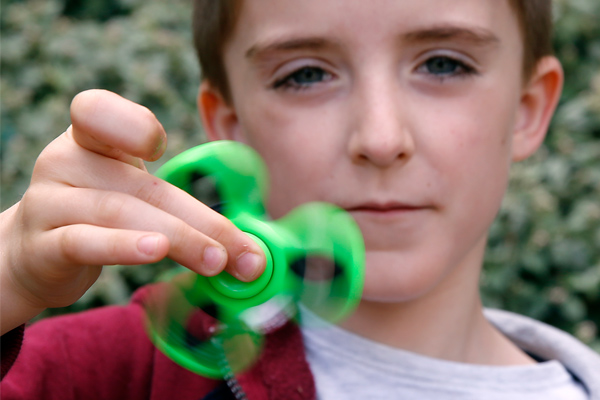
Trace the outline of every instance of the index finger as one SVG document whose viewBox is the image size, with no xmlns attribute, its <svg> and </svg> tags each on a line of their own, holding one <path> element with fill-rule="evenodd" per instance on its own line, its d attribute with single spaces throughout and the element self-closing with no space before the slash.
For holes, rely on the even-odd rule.
<svg viewBox="0 0 600 400">
<path fill-rule="evenodd" d="M 147 108 L 126 99 L 114 93 L 103 90 L 89 90 L 80 93 L 73 100 L 71 106 L 72 135 L 75 141 L 81 146 L 96 153 L 112 158 L 132 163 L 130 157 L 136 157 L 148 161 L 155 161 L 162 155 L 166 147 L 166 132 L 152 112 Z"/>
</svg>

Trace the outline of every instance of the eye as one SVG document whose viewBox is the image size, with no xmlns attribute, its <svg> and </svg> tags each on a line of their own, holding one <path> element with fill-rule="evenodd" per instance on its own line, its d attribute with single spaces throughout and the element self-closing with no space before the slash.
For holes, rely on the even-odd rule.
<svg viewBox="0 0 600 400">
<path fill-rule="evenodd" d="M 278 80 L 273 85 L 274 89 L 281 88 L 303 89 L 315 84 L 328 81 L 332 79 L 332 75 L 328 72 L 318 67 L 303 67 Z"/>
<path fill-rule="evenodd" d="M 426 60 L 418 69 L 419 72 L 433 75 L 440 78 L 464 76 L 474 74 L 476 73 L 475 69 L 461 61 L 447 56 L 435 56 Z"/>
</svg>

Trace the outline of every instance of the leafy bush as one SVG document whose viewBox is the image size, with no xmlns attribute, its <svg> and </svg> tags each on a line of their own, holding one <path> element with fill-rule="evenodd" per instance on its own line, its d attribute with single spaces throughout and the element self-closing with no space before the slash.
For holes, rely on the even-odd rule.
<svg viewBox="0 0 600 400">
<path fill-rule="evenodd" d="M 169 134 L 169 149 L 165 159 L 204 140 L 194 104 L 200 77 L 190 38 L 190 6 L 188 1 L 128 0 L 93 1 L 73 0 L 2 1 L 0 21 L 1 77 L 1 108 L 2 210 L 17 201 L 26 189 L 35 159 L 44 146 L 69 125 L 69 103 L 76 93 L 89 88 L 106 88 L 148 107 L 158 116 Z M 482 277 L 482 291 L 486 305 L 509 309 L 546 321 L 572 333 L 600 352 L 600 295 L 600 23 L 600 3 L 596 0 L 555 0 L 557 23 L 555 39 L 557 54 L 564 64 L 567 80 L 561 103 L 545 146 L 532 159 L 514 166 L 512 183 L 499 216 L 491 230 L 489 248 Z M 46 314 L 83 309 L 100 304 L 125 302 L 135 288 L 154 279 L 156 273 L 169 266 L 157 265 L 146 268 L 118 267 L 106 268 L 97 284 L 76 304 L 64 310 L 49 310 Z"/>
<path fill-rule="evenodd" d="M 28 185 L 34 161 L 41 150 L 69 125 L 69 106 L 72 99 L 78 92 L 91 88 L 103 88 L 114 91 L 153 110 L 169 133 L 169 156 L 203 140 L 195 103 L 199 82 L 199 74 L 195 55 L 191 51 L 189 2 L 181 0 L 167 3 L 156 1 L 108 1 L 120 13 L 104 22 L 103 1 L 80 2 L 52 0 L 11 1 L 3 5 L 1 20 L 1 69 L 0 88 L 2 92 L 2 209 L 18 200 Z M 100 20 L 88 19 L 94 10 L 100 13 Z M 79 8 L 67 7 L 72 3 L 82 4 Z M 79 20 L 72 16 L 83 16 Z"/>
</svg>

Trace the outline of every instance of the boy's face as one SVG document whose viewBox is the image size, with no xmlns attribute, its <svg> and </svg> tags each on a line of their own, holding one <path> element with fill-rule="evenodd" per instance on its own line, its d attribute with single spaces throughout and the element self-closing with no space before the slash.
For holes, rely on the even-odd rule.
<svg viewBox="0 0 600 400">
<path fill-rule="evenodd" d="M 244 141 L 258 150 L 268 165 L 272 177 L 269 210 L 276 219 L 302 203 L 314 200 L 332 202 L 350 211 L 362 229 L 367 249 L 366 298 L 395 302 L 418 297 L 446 281 L 476 282 L 488 229 L 500 205 L 514 151 L 512 136 L 521 118 L 521 81 L 522 47 L 517 20 L 506 0 L 372 0 L 254 0 L 245 2 L 234 33 L 223 52 L 233 100 L 232 114 L 222 118 L 216 136 Z"/>
</svg>

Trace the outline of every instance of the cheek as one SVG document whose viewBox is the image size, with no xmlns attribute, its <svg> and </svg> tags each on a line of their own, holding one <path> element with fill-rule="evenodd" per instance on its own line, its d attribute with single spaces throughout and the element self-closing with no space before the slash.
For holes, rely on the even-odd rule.
<svg viewBox="0 0 600 400">
<path fill-rule="evenodd" d="M 475 240 L 485 234 L 497 213 L 507 187 L 510 168 L 511 152 L 511 113 L 508 104 L 503 108 L 497 101 L 493 108 L 484 107 L 479 104 L 463 105 L 477 111 L 472 113 L 456 113 L 448 119 L 447 130 L 443 134 L 446 140 L 440 141 L 435 148 L 440 157 L 432 157 L 436 170 L 444 177 L 445 191 L 450 194 L 446 205 L 451 211 L 450 225 L 456 229 L 456 233 L 464 236 L 466 241 Z"/>
<path fill-rule="evenodd" d="M 295 207 L 305 202 L 324 199 L 323 187 L 329 187 L 334 175 L 335 149 L 339 147 L 335 141 L 335 135 L 326 133 L 333 129 L 330 116 L 325 110 L 318 113 L 303 113 L 296 110 L 290 114 L 286 108 L 274 106 L 270 101 L 270 107 L 264 107 L 256 103 L 252 110 L 241 113 L 245 141 L 259 152 L 267 165 L 270 175 L 270 192 L 268 208 L 272 216 L 278 218 L 286 214 Z"/>
<path fill-rule="evenodd" d="M 497 90 L 479 90 L 475 95 L 459 98 L 452 102 L 445 102 L 437 107 L 425 107 L 425 103 L 416 107 L 432 110 L 427 117 L 420 120 L 426 123 L 417 129 L 423 134 L 422 150 L 426 153 L 425 157 L 432 163 L 434 169 L 447 178 L 447 185 L 462 187 L 465 195 L 472 196 L 474 192 L 497 187 L 502 190 L 507 177 L 511 159 L 512 130 L 515 114 L 515 106 L 508 94 Z M 445 187 L 446 191 L 454 191 L 460 194 L 462 190 L 454 190 L 450 187 Z M 503 191 L 495 189 L 496 195 Z"/>
</svg>

